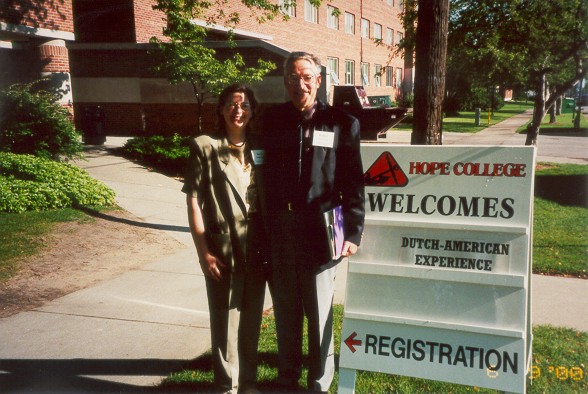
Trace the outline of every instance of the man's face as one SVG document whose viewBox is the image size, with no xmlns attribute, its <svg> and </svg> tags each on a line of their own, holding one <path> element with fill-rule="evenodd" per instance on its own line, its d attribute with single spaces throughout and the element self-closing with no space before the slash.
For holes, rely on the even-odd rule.
<svg viewBox="0 0 588 394">
<path fill-rule="evenodd" d="M 316 68 L 310 61 L 299 59 L 292 64 L 285 77 L 284 80 L 291 102 L 301 111 L 308 109 L 312 106 L 316 98 L 317 91 L 321 83 L 321 75 L 316 73 Z"/>
</svg>

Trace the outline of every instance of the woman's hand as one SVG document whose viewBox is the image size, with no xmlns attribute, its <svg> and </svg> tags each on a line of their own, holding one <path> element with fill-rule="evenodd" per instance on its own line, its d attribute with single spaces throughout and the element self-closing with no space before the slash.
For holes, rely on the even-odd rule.
<svg viewBox="0 0 588 394">
<path fill-rule="evenodd" d="M 218 282 L 223 279 L 222 271 L 226 270 L 226 265 L 219 259 L 215 256 L 207 252 L 203 259 L 200 259 L 200 264 L 203 274 Z"/>
</svg>

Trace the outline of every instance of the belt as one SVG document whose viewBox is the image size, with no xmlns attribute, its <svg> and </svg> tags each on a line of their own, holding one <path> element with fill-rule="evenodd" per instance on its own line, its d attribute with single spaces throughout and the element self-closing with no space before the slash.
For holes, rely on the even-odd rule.
<svg viewBox="0 0 588 394">
<path fill-rule="evenodd" d="M 310 206 L 301 201 L 296 200 L 290 201 L 287 200 L 274 205 L 275 212 L 306 212 L 310 213 L 313 211 Z"/>
<path fill-rule="evenodd" d="M 275 212 L 288 213 L 292 213 L 300 211 L 300 208 L 296 206 L 297 205 L 293 202 L 288 202 L 277 205 L 275 208 Z"/>
<path fill-rule="evenodd" d="M 278 211 L 289 213 L 296 213 L 297 217 L 299 215 L 305 216 L 310 215 L 314 215 L 315 213 L 316 212 L 309 207 L 310 206 L 297 204 L 296 202 L 288 202 Z"/>
</svg>

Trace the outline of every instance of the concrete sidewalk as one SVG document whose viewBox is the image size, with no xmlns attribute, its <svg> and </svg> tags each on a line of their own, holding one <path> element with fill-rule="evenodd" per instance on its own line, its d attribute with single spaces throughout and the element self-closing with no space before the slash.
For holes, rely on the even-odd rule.
<svg viewBox="0 0 588 394">
<path fill-rule="evenodd" d="M 110 149 L 121 145 L 125 139 L 108 137 L 106 145 L 87 151 L 87 161 L 76 163 L 116 191 L 118 204 L 151 226 L 178 240 L 186 246 L 174 255 L 163 259 L 154 255 L 153 262 L 114 279 L 73 293 L 48 303 L 39 308 L 0 320 L 0 392 L 146 392 L 162 378 L 208 350 L 210 337 L 204 280 L 198 266 L 187 222 L 184 196 L 179 182 L 112 154 Z M 588 281 L 533 275 L 533 324 L 550 324 L 588 331 L 588 316 L 578 311 L 588 310 Z M 529 114 L 512 117 L 508 122 L 486 129 L 475 135 L 444 133 L 444 144 L 479 145 L 524 145 L 524 136 L 516 135 L 513 130 L 528 119 Z M 539 139 L 538 161 L 588 163 L 588 144 L 582 137 L 553 137 L 541 135 Z M 343 303 L 346 266 L 341 264 L 337 278 L 336 303 Z M 399 144 L 409 143 L 411 133 L 394 131 L 387 134 L 386 142 Z M 271 300 L 266 297 L 267 307 Z"/>
<path fill-rule="evenodd" d="M 526 134 L 515 133 L 517 129 L 532 119 L 532 109 L 520 114 L 516 115 L 502 122 L 482 130 L 474 134 L 469 134 L 449 132 L 444 132 L 442 136 L 443 145 L 500 145 L 521 146 L 525 144 Z M 579 135 L 555 133 L 547 131 L 541 131 L 538 138 L 537 155 L 537 162 L 571 163 L 582 164 L 588 164 L 588 138 Z M 391 129 L 383 139 L 377 141 L 399 144 L 410 144 L 411 131 L 403 131 Z"/>
</svg>

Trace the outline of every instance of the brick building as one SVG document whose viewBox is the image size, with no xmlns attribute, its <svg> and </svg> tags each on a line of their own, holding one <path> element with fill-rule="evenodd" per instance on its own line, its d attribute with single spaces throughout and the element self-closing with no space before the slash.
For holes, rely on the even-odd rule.
<svg viewBox="0 0 588 394">
<path fill-rule="evenodd" d="M 404 59 L 394 54 L 394 47 L 404 36 L 400 15 L 403 10 L 403 0 L 351 0 L 323 1 L 320 7 L 313 7 L 308 0 L 298 0 L 293 8 L 288 0 L 279 0 L 284 13 L 291 18 L 287 21 L 279 20 L 260 24 L 253 18 L 242 18 L 238 28 L 264 34 L 270 43 L 288 51 L 303 50 L 317 54 L 327 68 L 329 85 L 363 85 L 369 95 L 389 95 L 394 101 L 401 93 L 401 85 L 404 78 Z M 242 15 L 248 15 L 241 5 L 235 9 Z"/>
<path fill-rule="evenodd" d="M 165 22 L 162 14 L 152 9 L 155 0 L 66 0 L 59 2 L 37 0 L 7 1 L 0 10 L 0 65 L 11 63 L 10 82 L 20 79 L 31 79 L 51 72 L 68 89 L 62 103 L 73 105 L 77 126 L 84 128 L 84 115 L 100 107 L 105 133 L 112 135 L 162 134 L 191 132 L 196 129 L 195 101 L 191 87 L 183 84 L 170 85 L 165 78 L 152 72 L 153 58 L 148 52 L 154 49 L 148 41 L 153 36 L 160 36 Z M 399 14 L 402 10 L 402 0 L 338 0 L 332 3 L 325 1 L 317 8 L 302 0 L 297 1 L 295 7 L 287 0 L 276 0 L 289 17 L 287 22 L 280 18 L 260 24 L 240 1 L 230 2 L 226 11 L 237 10 L 242 18 L 235 31 L 239 50 L 248 62 L 254 63 L 259 57 L 275 62 L 279 67 L 253 88 L 264 105 L 287 100 L 281 81 L 283 59 L 290 51 L 305 50 L 316 54 L 324 61 L 325 71 L 323 97 L 330 99 L 333 84 L 363 85 L 368 95 L 383 95 L 395 100 L 399 96 L 404 75 L 410 76 L 413 70 L 404 70 L 404 59 L 393 55 L 392 47 L 404 36 Z M 209 42 L 222 55 L 229 50 L 222 41 L 227 29 L 220 25 L 210 26 L 211 36 L 219 40 Z M 213 102 L 205 106 L 204 129 L 211 129 Z M 33 65 L 23 73 L 25 63 Z M 28 4 L 28 10 L 16 4 Z M 44 17 L 43 8 L 50 11 Z"/>
<path fill-rule="evenodd" d="M 54 87 L 60 89 L 62 94 L 60 101 L 63 105 L 71 106 L 73 100 L 71 88 L 70 63 L 67 44 L 74 41 L 74 29 L 72 7 L 72 0 L 65 0 L 57 2 L 25 0 L 7 0 L 0 3 L 0 90 L 14 83 L 33 81 L 44 77 L 49 79 Z"/>
</svg>

